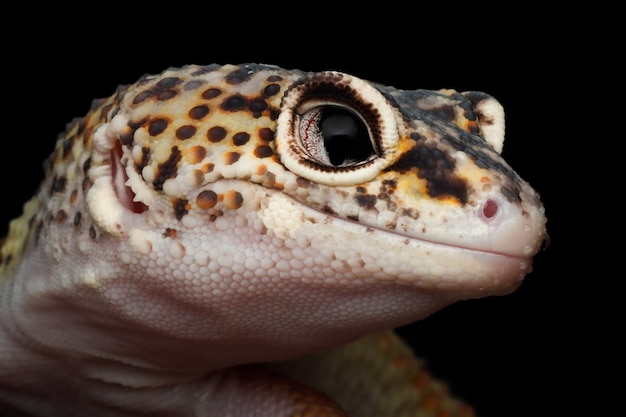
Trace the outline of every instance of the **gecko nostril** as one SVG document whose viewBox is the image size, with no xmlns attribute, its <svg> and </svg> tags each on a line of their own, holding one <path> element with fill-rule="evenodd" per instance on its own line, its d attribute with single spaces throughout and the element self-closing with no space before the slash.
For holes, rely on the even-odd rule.
<svg viewBox="0 0 626 417">
<path fill-rule="evenodd" d="M 115 146 L 111 149 L 110 153 L 113 187 L 119 199 L 125 207 L 134 213 L 142 213 L 149 208 L 141 202 L 134 201 L 135 194 L 125 183 L 129 179 L 121 162 L 122 152 L 122 145 L 120 141 L 116 141 Z"/>
<path fill-rule="evenodd" d="M 499 207 L 497 202 L 491 199 L 487 199 L 483 205 L 482 208 L 482 214 L 484 218 L 488 220 L 492 218 L 497 214 Z"/>
</svg>

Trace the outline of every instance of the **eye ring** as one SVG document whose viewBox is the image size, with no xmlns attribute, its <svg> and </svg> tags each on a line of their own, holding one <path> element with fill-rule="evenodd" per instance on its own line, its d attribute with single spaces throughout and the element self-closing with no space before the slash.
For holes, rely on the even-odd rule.
<svg viewBox="0 0 626 417">
<path fill-rule="evenodd" d="M 364 183 L 372 179 L 382 170 L 390 165 L 396 158 L 400 134 L 399 112 L 373 85 L 356 77 L 342 73 L 329 71 L 312 74 L 294 83 L 286 92 L 282 100 L 275 139 L 276 150 L 286 168 L 298 175 L 315 182 L 331 185 L 351 185 Z"/>
</svg>

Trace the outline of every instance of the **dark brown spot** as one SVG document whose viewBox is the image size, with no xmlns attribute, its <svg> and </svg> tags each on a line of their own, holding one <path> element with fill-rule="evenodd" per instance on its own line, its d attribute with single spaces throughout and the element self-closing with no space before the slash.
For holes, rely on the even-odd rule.
<svg viewBox="0 0 626 417">
<path fill-rule="evenodd" d="M 393 194 L 396 189 L 397 189 L 397 185 L 398 181 L 397 178 L 393 178 L 395 179 L 386 179 L 382 182 L 385 189 L 389 194 Z"/>
<path fill-rule="evenodd" d="M 268 128 L 260 128 L 258 131 L 258 135 L 261 140 L 268 142 L 272 141 L 274 138 L 274 132 L 272 129 Z"/>
<path fill-rule="evenodd" d="M 89 227 L 89 235 L 91 239 L 95 240 L 97 236 L 97 233 L 93 225 Z"/>
<path fill-rule="evenodd" d="M 243 95 L 236 94 L 226 98 L 221 104 L 220 107 L 224 110 L 233 112 L 243 110 L 246 106 L 247 100 Z"/>
<path fill-rule="evenodd" d="M 260 117 L 262 112 L 268 108 L 268 106 L 266 102 L 262 99 L 255 99 L 250 102 L 249 108 L 255 115 L 255 117 Z"/>
<path fill-rule="evenodd" d="M 211 99 L 216 97 L 220 95 L 222 92 L 220 89 L 216 88 L 209 88 L 203 92 L 201 97 L 204 99 Z"/>
<path fill-rule="evenodd" d="M 150 97 L 152 96 L 152 92 L 148 90 L 146 90 L 136 95 L 134 99 L 133 100 L 133 104 L 138 104 L 144 101 Z"/>
<path fill-rule="evenodd" d="M 456 109 L 455 105 L 447 102 L 442 102 L 439 106 L 435 106 L 428 109 L 429 112 L 433 114 L 437 117 L 444 120 L 449 121 L 453 121 L 456 117 Z"/>
<path fill-rule="evenodd" d="M 264 88 L 263 92 L 263 96 L 268 97 L 270 97 L 276 95 L 280 90 L 281 89 L 280 85 L 276 84 L 270 84 Z"/>
<path fill-rule="evenodd" d="M 187 214 L 189 209 L 188 202 L 188 200 L 184 199 L 176 199 L 173 205 L 175 216 L 177 220 L 181 220 L 183 216 Z"/>
<path fill-rule="evenodd" d="M 61 224 L 65 222 L 67 218 L 67 213 L 63 210 L 62 209 L 58 211 L 55 217 L 55 219 L 56 223 Z"/>
<path fill-rule="evenodd" d="M 225 129 L 223 127 L 219 126 L 215 126 L 211 128 L 210 128 L 207 133 L 207 137 L 209 141 L 215 143 L 219 142 L 225 138 L 227 133 Z"/>
<path fill-rule="evenodd" d="M 153 120 L 149 123 L 148 132 L 151 136 L 155 136 L 161 133 L 167 128 L 168 124 L 168 120 L 162 118 L 158 118 Z"/>
<path fill-rule="evenodd" d="M 86 175 L 90 167 L 91 162 L 91 158 L 87 158 L 83 164 L 83 171 Z"/>
<path fill-rule="evenodd" d="M 204 190 L 198 194 L 196 199 L 196 203 L 200 208 L 204 209 L 208 209 L 212 208 L 217 204 L 218 198 L 217 194 L 213 191 L 209 190 Z"/>
<path fill-rule="evenodd" d="M 189 117 L 196 120 L 202 119 L 204 117 L 209 113 L 209 107 L 205 105 L 200 105 L 192 108 L 188 113 Z"/>
<path fill-rule="evenodd" d="M 277 75 L 270 75 L 267 79 L 267 81 L 272 82 L 278 82 L 283 80 L 283 78 L 281 76 Z"/>
<path fill-rule="evenodd" d="M 76 213 L 73 219 L 73 225 L 77 227 L 80 226 L 81 222 L 82 215 L 81 212 L 76 212 Z"/>
<path fill-rule="evenodd" d="M 165 101 L 170 99 L 176 96 L 177 95 L 177 91 L 173 90 L 164 90 L 166 91 L 159 92 L 156 97 L 157 97 L 157 100 L 161 101 Z"/>
<path fill-rule="evenodd" d="M 164 234 L 163 232 L 163 237 L 168 238 L 175 238 L 177 234 L 177 233 L 176 229 L 173 229 L 168 227 L 167 229 L 166 227 Z"/>
<path fill-rule="evenodd" d="M 376 196 L 372 195 L 368 195 L 360 194 L 355 196 L 355 200 L 359 206 L 364 208 L 367 209 L 373 209 L 377 200 Z"/>
<path fill-rule="evenodd" d="M 235 134 L 234 133 L 232 140 L 233 140 L 233 144 L 237 146 L 241 146 L 245 144 L 249 141 L 250 137 L 250 134 L 246 132 L 239 132 Z"/>
<path fill-rule="evenodd" d="M 236 152 L 228 152 L 224 154 L 226 166 L 227 165 L 231 165 L 235 163 L 240 159 L 241 155 L 240 153 Z"/>
<path fill-rule="evenodd" d="M 409 217 L 415 219 L 419 218 L 420 214 L 418 209 L 413 208 L 404 208 L 399 210 L 399 215 Z"/>
<path fill-rule="evenodd" d="M 139 127 L 145 123 L 145 119 L 140 122 L 140 123 L 129 121 L 126 128 L 120 135 L 120 142 L 125 146 L 130 146 L 133 141 L 134 134 Z"/>
<path fill-rule="evenodd" d="M 254 151 L 254 155 L 258 158 L 265 158 L 273 155 L 273 151 L 271 147 L 267 145 L 260 145 L 256 147 Z"/>
<path fill-rule="evenodd" d="M 55 177 L 52 183 L 51 192 L 51 193 L 62 192 L 64 191 L 67 181 L 65 177 Z"/>
<path fill-rule="evenodd" d="M 179 127 L 176 131 L 176 138 L 180 140 L 185 140 L 190 138 L 193 137 L 196 132 L 196 127 L 191 125 L 186 125 Z"/>
<path fill-rule="evenodd" d="M 171 148 L 171 152 L 168 160 L 163 163 L 158 165 L 158 171 L 156 177 L 153 181 L 153 185 L 156 190 L 162 190 L 163 184 L 166 180 L 175 176 L 177 172 L 178 164 L 181 158 L 181 153 L 178 147 L 175 146 Z"/>
<path fill-rule="evenodd" d="M 150 150 L 148 147 L 144 146 L 141 150 L 141 154 L 140 161 L 138 161 L 137 166 L 137 170 L 138 172 L 142 172 L 143 168 L 147 165 L 149 157 Z"/>
</svg>

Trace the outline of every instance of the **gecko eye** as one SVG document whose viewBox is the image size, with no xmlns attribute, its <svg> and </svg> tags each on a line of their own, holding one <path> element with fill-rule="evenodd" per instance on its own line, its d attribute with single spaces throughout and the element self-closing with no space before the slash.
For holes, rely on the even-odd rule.
<svg viewBox="0 0 626 417">
<path fill-rule="evenodd" d="M 332 167 L 353 166 L 368 161 L 377 156 L 368 126 L 360 116 L 349 108 L 335 105 L 327 105 L 314 108 L 305 112 L 300 119 L 298 134 L 304 150 L 313 158 L 321 164 Z"/>
<path fill-rule="evenodd" d="M 372 179 L 383 169 L 392 163 L 396 155 L 400 135 L 397 111 L 373 85 L 350 75 L 334 72 L 323 72 L 314 74 L 294 83 L 287 91 L 281 104 L 275 141 L 277 152 L 286 168 L 299 175 L 315 182 L 333 185 L 350 185 L 362 183 Z"/>
</svg>

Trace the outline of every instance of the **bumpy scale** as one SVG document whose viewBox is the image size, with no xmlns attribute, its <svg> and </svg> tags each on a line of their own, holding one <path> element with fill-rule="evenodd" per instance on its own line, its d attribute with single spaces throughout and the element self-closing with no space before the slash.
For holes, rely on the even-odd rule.
<svg viewBox="0 0 626 417">
<path fill-rule="evenodd" d="M 262 64 L 190 66 L 144 77 L 133 85 L 121 87 L 111 98 L 95 101 L 88 115 L 69 124 L 45 166 L 45 178 L 37 195 L 25 205 L 23 215 L 12 222 L 0 254 L 0 405 L 3 415 L 56 416 L 341 416 L 439 416 L 472 415 L 472 409 L 449 396 L 441 383 L 431 380 L 419 360 L 389 330 L 424 317 L 457 300 L 511 293 L 528 272 L 545 234 L 544 211 L 537 194 L 500 158 L 504 137 L 504 114 L 497 100 L 481 92 L 398 90 L 337 72 L 307 73 Z"/>
</svg>

